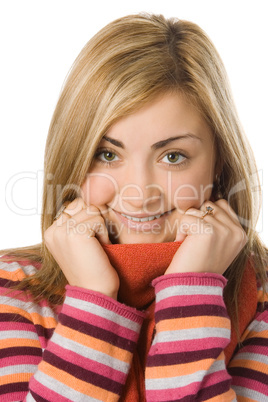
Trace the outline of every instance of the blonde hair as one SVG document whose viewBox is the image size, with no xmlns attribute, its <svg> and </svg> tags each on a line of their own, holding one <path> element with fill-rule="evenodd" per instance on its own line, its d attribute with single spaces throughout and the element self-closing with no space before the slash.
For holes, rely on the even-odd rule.
<svg viewBox="0 0 268 402">
<path fill-rule="evenodd" d="M 193 23 L 176 19 L 166 19 L 160 15 L 141 14 L 126 16 L 108 24 L 89 41 L 78 56 L 66 80 L 52 119 L 47 140 L 45 159 L 42 223 L 42 235 L 52 223 L 57 211 L 63 202 L 72 200 L 79 195 L 79 190 L 89 169 L 97 146 L 100 140 L 107 131 L 118 119 L 137 110 L 161 94 L 170 91 L 177 91 L 197 107 L 214 132 L 218 153 L 218 165 L 221 169 L 220 180 L 222 193 L 240 218 L 248 237 L 248 243 L 226 272 L 228 283 L 226 288 L 227 302 L 231 310 L 236 311 L 238 292 L 247 260 L 253 253 L 255 268 L 263 285 L 265 280 L 265 270 L 264 265 L 267 253 L 255 230 L 260 204 L 259 192 L 251 190 L 259 187 L 256 167 L 251 149 L 245 137 L 237 115 L 224 66 L 213 44 L 200 27 Z M 55 303 L 55 295 L 59 295 L 61 301 L 66 281 L 64 275 L 43 243 L 37 246 L 18 250 L 10 250 L 11 255 L 27 257 L 34 261 L 42 262 L 42 267 L 33 278 L 24 280 L 21 286 L 29 289 L 35 298 L 43 297 Z"/>
</svg>

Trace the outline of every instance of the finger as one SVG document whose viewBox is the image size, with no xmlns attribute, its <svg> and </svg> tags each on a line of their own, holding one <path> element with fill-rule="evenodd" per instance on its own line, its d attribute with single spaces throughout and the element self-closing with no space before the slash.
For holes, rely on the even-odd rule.
<svg viewBox="0 0 268 402">
<path fill-rule="evenodd" d="M 212 218 L 226 225 L 230 225 L 235 224 L 239 226 L 241 226 L 240 225 L 239 221 L 235 213 L 231 208 L 226 200 L 220 200 L 212 204 L 212 202 L 211 201 L 207 201 L 203 203 L 200 209 L 204 212 L 203 219 L 204 219 L 209 222 L 212 222 Z M 212 208 L 212 213 L 207 213 L 206 215 L 207 209 L 208 208 Z"/>
<path fill-rule="evenodd" d="M 237 215 L 230 205 L 226 200 L 222 199 L 215 202 L 215 205 L 219 207 L 226 212 L 231 219 L 234 219 L 232 220 L 240 225 L 239 219 Z"/>
<path fill-rule="evenodd" d="M 64 212 L 70 215 L 74 220 L 78 223 L 91 219 L 95 219 L 96 218 L 101 217 L 101 213 L 99 209 L 96 207 L 92 205 L 88 206 L 86 206 L 81 209 L 79 209 L 78 208 L 71 210 L 71 213 L 69 214 L 69 209 L 65 209 L 65 211 Z M 84 205 L 79 205 L 79 208 L 82 206 Z M 77 212 L 75 213 L 74 213 L 76 209 Z"/>
<path fill-rule="evenodd" d="M 207 234 L 211 234 L 211 233 L 213 229 L 213 225 L 195 216 L 188 214 L 186 214 L 181 218 L 177 234 L 176 241 L 182 241 L 184 240 L 186 236 L 193 235 Z"/>
<path fill-rule="evenodd" d="M 185 215 L 191 215 L 202 219 L 204 214 L 204 212 L 199 209 L 192 208 L 188 208 L 190 209 L 186 210 Z"/>
<path fill-rule="evenodd" d="M 77 198 L 71 202 L 67 204 L 67 206 L 65 210 L 65 213 L 67 213 L 71 216 L 73 216 L 75 215 L 82 210 L 87 208 L 87 206 L 81 197 L 79 197 Z"/>
<path fill-rule="evenodd" d="M 62 226 L 67 220 L 71 218 L 71 214 L 70 216 L 65 210 L 65 205 L 62 205 L 62 206 L 57 213 L 53 223 L 56 226 Z"/>
<path fill-rule="evenodd" d="M 105 224 L 105 221 L 99 209 L 92 205 L 83 209 L 72 217 L 76 224 L 75 227 L 77 231 L 83 232 L 87 231 L 87 236 L 91 237 L 95 237 L 103 244 L 110 244 L 110 241 L 107 228 Z"/>
<path fill-rule="evenodd" d="M 95 236 L 99 241 L 102 244 L 111 244 L 108 231 L 104 221 L 102 217 L 102 222 L 98 225 L 95 224 L 94 226 L 90 229 L 94 231 L 95 235 Z"/>
<path fill-rule="evenodd" d="M 78 198 L 71 202 L 66 201 L 59 209 L 56 214 L 54 221 L 55 221 L 57 226 L 60 226 L 76 213 L 83 208 L 84 204 L 83 200 L 80 198 Z"/>
</svg>

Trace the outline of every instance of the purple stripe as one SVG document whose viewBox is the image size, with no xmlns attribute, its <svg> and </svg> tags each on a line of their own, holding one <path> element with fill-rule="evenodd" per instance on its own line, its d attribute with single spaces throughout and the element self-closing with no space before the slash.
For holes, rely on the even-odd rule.
<svg viewBox="0 0 268 402">
<path fill-rule="evenodd" d="M 88 335 L 116 346 L 122 349 L 132 352 L 136 344 L 136 343 L 128 339 L 123 338 L 116 334 L 107 330 L 97 327 L 93 324 L 86 323 L 61 313 L 59 318 L 61 323 L 65 326 L 75 330 L 79 328 L 79 332 Z"/>
<path fill-rule="evenodd" d="M 0 279 L 0 287 L 5 288 L 17 285 L 21 282 L 19 281 L 13 281 L 9 279 L 1 278 Z"/>
<path fill-rule="evenodd" d="M 228 317 L 226 309 L 224 306 L 205 304 L 205 305 L 196 306 L 198 305 L 181 307 L 181 306 L 164 309 L 160 310 L 155 313 L 155 319 L 157 323 L 161 320 L 177 318 L 193 317 L 200 316 L 207 316 Z"/>
<path fill-rule="evenodd" d="M 13 356 L 29 356 L 27 355 L 34 356 L 38 356 L 42 357 L 42 352 L 41 348 L 29 347 L 23 346 L 21 347 L 11 347 L 3 349 L 0 349 L 0 358 L 5 358 Z M 0 394 L 1 396 L 1 392 Z"/>
<path fill-rule="evenodd" d="M 223 350 L 220 348 L 212 348 L 208 349 L 190 352 L 184 352 L 165 354 L 161 355 L 161 354 L 151 356 L 149 355 L 147 359 L 147 366 L 151 367 L 158 366 L 164 366 L 182 364 L 189 363 L 201 360 L 210 358 L 214 359 L 218 357 Z"/>
<path fill-rule="evenodd" d="M 50 401 L 42 397 L 31 390 L 30 389 L 30 394 L 31 394 L 34 400 L 34 401 L 39 402 L 50 402 Z"/>
<path fill-rule="evenodd" d="M 21 314 L 5 313 L 0 313 L 0 322 L 16 322 L 23 323 L 32 324 L 32 322 L 26 318 L 20 315 Z"/>
<path fill-rule="evenodd" d="M 27 382 L 19 382 L 15 383 L 11 382 L 13 383 L 3 384 L 5 385 L 0 385 L 0 395 L 3 397 L 4 394 L 8 394 L 8 393 L 12 394 L 18 392 L 28 392 L 29 383 Z"/>
<path fill-rule="evenodd" d="M 230 389 L 231 383 L 231 377 L 230 379 L 220 382 L 217 383 L 208 387 L 204 388 L 198 392 L 196 399 L 200 402 L 205 401 L 212 398 L 216 396 L 220 396 L 225 393 Z"/>
<path fill-rule="evenodd" d="M 21 324 L 22 323 L 27 324 L 31 324 L 31 326 L 34 326 L 38 335 L 38 336 L 42 336 L 47 339 L 50 339 L 53 333 L 55 328 L 46 328 L 38 324 L 34 325 L 33 322 L 24 317 L 19 314 L 7 313 L 0 313 L 0 322 L 4 322 L 8 323 L 12 325 L 12 323 L 17 323 Z"/>
<path fill-rule="evenodd" d="M 245 339 L 247 340 L 243 341 L 243 347 L 250 345 L 259 346 L 263 346 L 268 348 L 268 340 L 267 338 L 263 338 L 253 337 L 254 338 Z"/>
<path fill-rule="evenodd" d="M 231 376 L 235 376 L 240 377 L 251 379 L 258 382 L 262 383 L 266 385 L 268 384 L 268 375 L 264 373 L 251 369 L 240 367 L 231 367 L 228 371 Z"/>
<path fill-rule="evenodd" d="M 265 311 L 266 310 L 268 310 L 268 302 L 265 302 L 261 303 L 263 302 L 258 302 L 257 307 L 257 312 L 261 312 L 261 313 Z"/>
<path fill-rule="evenodd" d="M 44 360 L 53 366 L 65 372 L 66 372 L 74 377 L 90 384 L 92 384 L 113 393 L 120 395 L 122 388 L 122 384 L 110 379 L 106 376 L 101 375 L 89 370 L 87 370 L 74 364 L 60 358 L 60 357 L 56 356 L 47 350 L 44 353 Z"/>
<path fill-rule="evenodd" d="M 40 325 L 35 325 L 35 328 L 37 333 L 39 337 L 43 337 L 48 340 L 50 339 L 54 332 L 55 328 L 46 328 Z"/>
</svg>

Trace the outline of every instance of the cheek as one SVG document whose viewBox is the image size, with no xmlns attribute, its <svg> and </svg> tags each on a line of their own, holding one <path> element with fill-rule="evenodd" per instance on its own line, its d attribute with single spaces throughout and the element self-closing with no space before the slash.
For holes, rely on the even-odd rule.
<svg viewBox="0 0 268 402">
<path fill-rule="evenodd" d="M 117 185 L 116 181 L 110 176 L 103 174 L 104 175 L 98 174 L 88 174 L 88 175 L 82 186 L 82 192 L 81 196 L 87 205 L 92 205 L 99 206 L 104 205 L 110 203 L 115 197 L 118 192 Z"/>
<path fill-rule="evenodd" d="M 183 174 L 179 181 L 172 182 L 171 191 L 171 195 L 174 206 L 176 208 L 179 210 L 186 211 L 189 207 L 199 208 L 205 200 L 209 199 L 212 191 L 213 176 L 212 172 L 200 171 L 193 174 Z"/>
</svg>

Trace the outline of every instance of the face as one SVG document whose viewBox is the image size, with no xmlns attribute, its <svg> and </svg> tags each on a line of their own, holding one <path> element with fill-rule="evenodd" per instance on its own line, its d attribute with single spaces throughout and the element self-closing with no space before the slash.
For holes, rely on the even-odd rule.
<svg viewBox="0 0 268 402">
<path fill-rule="evenodd" d="M 95 205 L 102 211 L 112 242 L 117 243 L 149 243 L 174 241 L 180 217 L 190 207 L 199 208 L 204 201 L 210 198 L 214 179 L 215 157 L 215 147 L 214 140 L 211 130 L 198 111 L 178 94 L 165 94 L 135 113 L 121 119 L 109 129 L 101 141 L 95 155 L 93 164 L 82 186 L 82 196 L 87 205 Z"/>
</svg>

